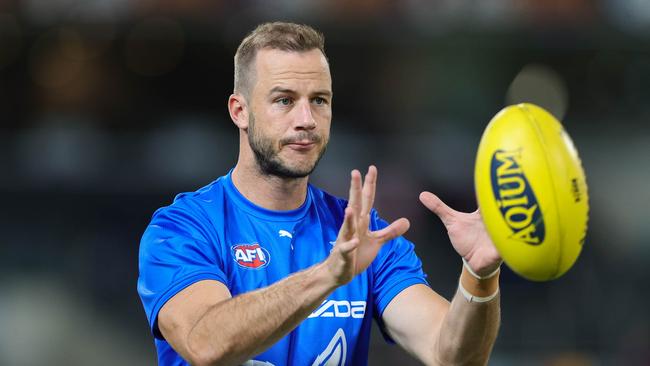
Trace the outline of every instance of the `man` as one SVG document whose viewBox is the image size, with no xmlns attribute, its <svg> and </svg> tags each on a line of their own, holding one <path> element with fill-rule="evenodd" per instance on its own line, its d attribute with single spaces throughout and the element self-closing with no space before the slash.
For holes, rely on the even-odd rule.
<svg viewBox="0 0 650 366">
<path fill-rule="evenodd" d="M 431 193 L 423 192 L 419 200 L 441 218 L 448 230 L 451 242 L 464 261 L 458 292 L 450 303 L 429 288 L 412 244 L 402 237 L 410 225 L 404 217 L 388 225 L 372 210 L 378 170 L 371 165 L 363 181 L 359 170 L 351 172 L 349 201 L 340 200 L 308 184 L 308 177 L 327 147 L 331 122 L 332 86 L 322 35 L 308 26 L 284 23 L 262 24 L 243 40 L 235 56 L 235 88 L 228 101 L 229 114 L 240 132 L 239 160 L 228 174 L 196 192 L 178 195 L 172 205 L 157 210 L 141 241 L 139 290 L 155 339 L 160 365 L 239 365 L 367 365 L 371 321 L 375 317 L 385 335 L 427 365 L 486 364 L 499 326 L 498 276 L 501 259 L 487 235 L 478 212 L 467 214 L 452 210 Z"/>
</svg>

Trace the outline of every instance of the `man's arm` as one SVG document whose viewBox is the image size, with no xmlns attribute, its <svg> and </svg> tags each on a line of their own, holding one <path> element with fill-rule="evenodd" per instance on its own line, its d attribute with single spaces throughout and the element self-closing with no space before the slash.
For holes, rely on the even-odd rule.
<svg viewBox="0 0 650 366">
<path fill-rule="evenodd" d="M 389 335 L 403 348 L 427 365 L 486 365 L 499 328 L 500 308 L 498 295 L 486 302 L 471 302 L 458 290 L 450 303 L 425 285 L 414 285 L 404 290 L 393 299 L 384 311 L 383 320 Z M 489 279 L 478 280 L 464 268 L 460 280 L 467 293 L 482 298 L 487 298 L 498 291 L 498 274 Z"/>
<path fill-rule="evenodd" d="M 235 365 L 240 364 L 268 348 L 293 329 L 315 309 L 338 286 L 323 263 L 286 278 L 271 286 L 232 298 L 225 285 L 216 281 L 204 281 L 193 284 L 169 300 L 161 310 L 159 316 L 159 325 L 161 332 L 176 351 L 193 365 Z"/>
<path fill-rule="evenodd" d="M 404 234 L 410 225 L 406 219 L 399 219 L 383 229 L 369 232 L 370 213 L 374 201 L 377 173 L 376 168 L 371 165 L 362 188 L 360 172 L 354 170 L 351 175 L 350 196 L 343 223 L 334 247 L 325 261 L 286 278 L 268 287 L 232 298 L 225 285 L 216 281 L 202 281 L 188 287 L 171 298 L 162 308 L 158 316 L 158 325 L 164 337 L 178 353 L 193 364 L 202 365 L 236 365 L 265 350 L 293 329 L 303 320 L 336 288 L 347 283 L 369 266 L 384 243 Z"/>
<path fill-rule="evenodd" d="M 464 264 L 459 283 L 459 289 L 450 303 L 423 284 L 409 287 L 396 296 L 383 312 L 383 320 L 390 335 L 404 348 L 428 365 L 483 365 L 487 362 L 499 328 L 500 308 L 498 289 L 499 267 L 502 261 L 485 229 L 479 210 L 469 213 L 455 211 L 442 202 L 438 197 L 428 192 L 424 192 L 419 196 L 422 203 L 440 218 L 447 230 L 452 246 L 464 260 Z"/>
</svg>

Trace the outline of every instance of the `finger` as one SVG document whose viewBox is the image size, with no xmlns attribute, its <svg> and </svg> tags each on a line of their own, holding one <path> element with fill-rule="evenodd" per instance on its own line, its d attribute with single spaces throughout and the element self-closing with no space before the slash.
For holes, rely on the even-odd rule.
<svg viewBox="0 0 650 366">
<path fill-rule="evenodd" d="M 380 230 L 372 232 L 371 236 L 377 240 L 382 244 L 386 242 L 394 239 L 402 235 L 407 232 L 410 227 L 410 222 L 405 218 L 400 218 L 392 223 L 388 226 Z"/>
<path fill-rule="evenodd" d="M 354 235 L 356 224 L 356 217 L 352 208 L 350 207 L 346 207 L 344 215 L 344 220 L 340 229 L 337 239 L 337 243 L 340 241 L 347 241 L 351 239 Z"/>
<path fill-rule="evenodd" d="M 354 169 L 351 173 L 350 191 L 349 196 L 348 206 L 352 208 L 355 215 L 358 215 L 361 210 L 361 174 L 358 170 Z"/>
<path fill-rule="evenodd" d="M 361 217 L 369 214 L 372 208 L 374 203 L 376 187 L 377 175 L 377 168 L 372 164 L 369 168 L 364 181 L 362 195 L 362 200 Z"/>
<path fill-rule="evenodd" d="M 342 242 L 336 244 L 336 248 L 338 248 L 342 254 L 346 255 L 350 253 L 352 251 L 357 248 L 360 242 L 358 238 L 355 237 L 351 239 L 346 241 L 340 241 Z"/>
<path fill-rule="evenodd" d="M 458 212 L 454 210 L 448 206 L 439 198 L 435 195 L 429 192 L 422 192 L 419 197 L 420 201 L 430 210 L 438 216 L 445 225 L 447 225 L 453 221 L 454 217 Z"/>
</svg>

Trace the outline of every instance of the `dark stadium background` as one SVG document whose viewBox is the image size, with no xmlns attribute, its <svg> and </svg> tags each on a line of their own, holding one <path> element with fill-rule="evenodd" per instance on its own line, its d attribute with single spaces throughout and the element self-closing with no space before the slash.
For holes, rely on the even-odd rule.
<svg viewBox="0 0 650 366">
<path fill-rule="evenodd" d="M 561 279 L 546 283 L 530 283 L 505 270 L 502 276 L 502 326 L 490 365 L 650 365 L 649 295 L 650 227 L 647 210 L 650 194 L 650 3 L 632 0 L 348 1 L 102 0 L 2 0 L 0 12 L 0 365 L 155 365 L 155 351 L 136 290 L 138 241 L 154 209 L 169 204 L 177 192 L 196 190 L 226 172 L 236 162 L 237 131 L 228 118 L 225 101 L 232 88 L 232 57 L 239 40 L 259 22 L 274 20 L 304 21 L 321 29 L 326 35 L 335 91 L 332 141 L 312 181 L 338 195 L 346 195 L 349 170 L 377 164 L 380 174 L 376 206 L 385 218 L 409 217 L 414 225 L 406 237 L 415 242 L 433 288 L 449 298 L 454 292 L 461 263 L 452 250 L 440 222 L 417 202 L 420 190 L 433 190 L 456 209 L 475 209 L 472 175 L 477 143 L 488 120 L 505 105 L 526 100 L 544 106 L 562 120 L 581 153 L 590 189 L 590 228 L 584 250 L 575 267 Z M 400 350 L 375 336 L 369 359 L 373 365 L 417 364 Z"/>
</svg>

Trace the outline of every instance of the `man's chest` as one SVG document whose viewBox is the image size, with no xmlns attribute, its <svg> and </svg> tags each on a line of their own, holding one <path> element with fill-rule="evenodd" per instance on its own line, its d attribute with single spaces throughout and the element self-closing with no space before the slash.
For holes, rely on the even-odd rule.
<svg viewBox="0 0 650 366">
<path fill-rule="evenodd" d="M 262 222 L 251 219 L 245 218 L 224 227 L 223 241 L 221 250 L 223 266 L 230 283 L 228 284 L 233 295 L 268 286 L 294 273 L 310 267 L 325 260 L 335 245 L 338 229 L 331 225 L 317 221 L 305 219 L 293 222 Z"/>
<path fill-rule="evenodd" d="M 292 274 L 312 266 L 325 260 L 335 246 L 338 228 L 318 222 L 261 222 L 247 221 L 225 229 L 224 240 L 227 244 L 221 250 L 227 254 L 224 259 L 224 269 L 229 281 L 228 286 L 233 296 L 270 286 Z M 274 364 L 312 364 L 319 357 L 324 359 L 315 364 L 323 364 L 334 359 L 347 360 L 356 352 L 367 353 L 367 344 L 372 316 L 372 277 L 369 270 L 357 276 L 348 284 L 338 288 L 313 310 L 300 325 L 266 352 L 258 360 L 270 361 Z"/>
<path fill-rule="evenodd" d="M 227 245 L 222 249 L 227 252 L 223 267 L 229 280 L 228 286 L 233 296 L 269 286 L 296 272 L 306 269 L 325 260 L 335 246 L 337 233 L 335 228 L 318 223 L 300 221 L 296 222 L 247 223 L 242 231 L 242 224 L 234 230 L 226 232 Z M 360 319 L 364 317 L 372 283 L 372 276 L 366 271 L 355 277 L 349 284 L 336 289 L 307 319 L 330 318 L 333 323 L 338 319 Z"/>
</svg>

